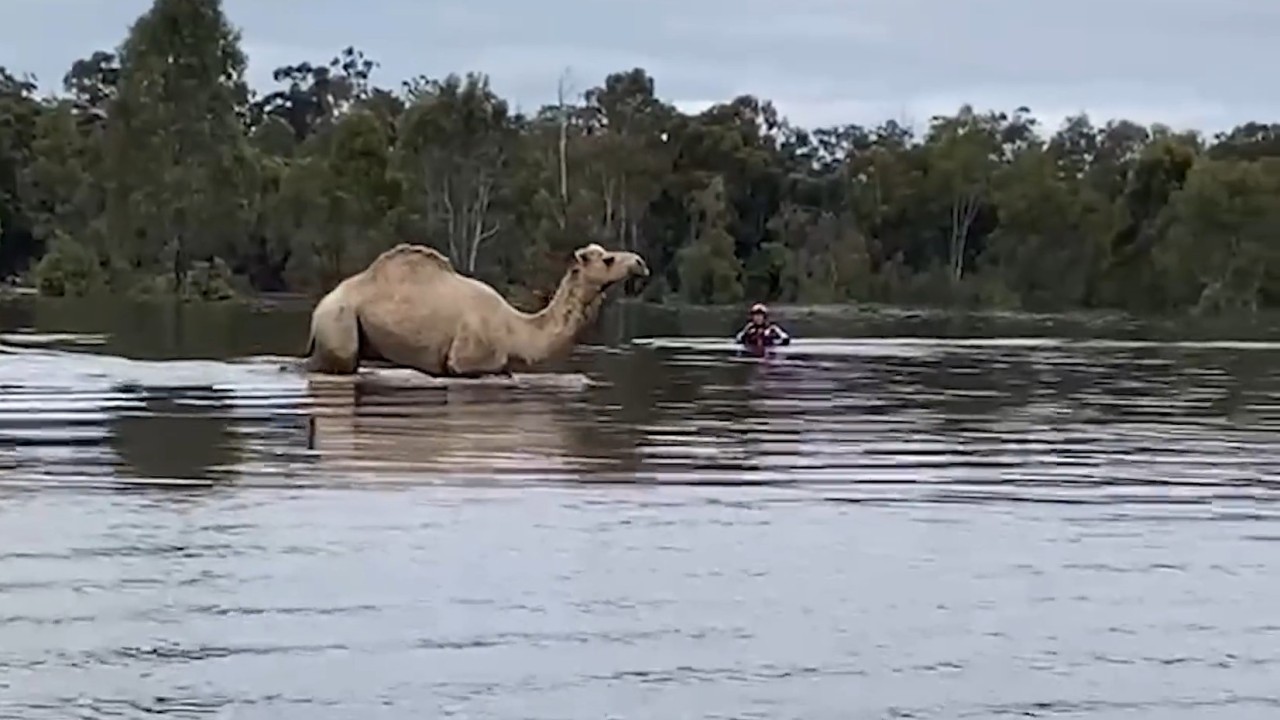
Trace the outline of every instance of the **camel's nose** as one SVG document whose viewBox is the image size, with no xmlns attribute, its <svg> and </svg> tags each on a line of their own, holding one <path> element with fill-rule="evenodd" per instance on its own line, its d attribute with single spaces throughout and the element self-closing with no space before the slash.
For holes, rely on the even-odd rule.
<svg viewBox="0 0 1280 720">
<path fill-rule="evenodd" d="M 643 278 L 649 276 L 650 272 L 646 262 L 641 257 L 637 256 L 633 265 L 633 274 Z"/>
</svg>

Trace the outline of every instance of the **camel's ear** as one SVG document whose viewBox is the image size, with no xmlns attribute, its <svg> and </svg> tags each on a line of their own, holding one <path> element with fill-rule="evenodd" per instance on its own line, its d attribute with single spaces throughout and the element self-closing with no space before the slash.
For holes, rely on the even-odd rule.
<svg viewBox="0 0 1280 720">
<path fill-rule="evenodd" d="M 574 254 L 575 261 L 579 264 L 584 265 L 603 254 L 602 250 L 598 245 L 592 244 L 578 249 Z"/>
</svg>

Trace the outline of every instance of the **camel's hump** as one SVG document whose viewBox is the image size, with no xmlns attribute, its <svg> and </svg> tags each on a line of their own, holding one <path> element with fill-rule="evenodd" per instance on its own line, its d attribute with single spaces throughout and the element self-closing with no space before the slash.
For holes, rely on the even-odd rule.
<svg viewBox="0 0 1280 720">
<path fill-rule="evenodd" d="M 389 265 L 425 263 L 440 270 L 452 273 L 456 272 L 449 258 L 435 249 L 425 245 L 412 243 L 400 243 L 381 253 L 370 265 L 371 270 Z"/>
</svg>

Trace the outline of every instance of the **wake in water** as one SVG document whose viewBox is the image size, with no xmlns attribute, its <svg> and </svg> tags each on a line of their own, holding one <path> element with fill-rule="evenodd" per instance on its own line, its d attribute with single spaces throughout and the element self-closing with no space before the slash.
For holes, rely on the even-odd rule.
<svg viewBox="0 0 1280 720">
<path fill-rule="evenodd" d="M 562 472 L 578 455 L 558 414 L 577 391 L 601 384 L 580 373 L 544 373 L 473 379 L 436 379 L 402 367 L 372 367 L 347 377 L 302 372 L 297 357 L 263 355 L 224 360 L 144 360 L 76 350 L 76 338 L 63 336 L 0 344 L 0 488 L 32 487 L 121 488 L 148 486 L 208 487 L 230 479 L 241 485 L 300 487 L 304 485 L 424 483 L 437 473 L 464 473 L 483 482 L 500 472 L 524 474 L 535 468 Z"/>
<path fill-rule="evenodd" d="M 917 337 L 847 338 L 819 338 L 793 339 L 789 345 L 767 348 L 770 355 L 786 356 L 790 355 L 863 356 L 905 357 L 963 349 L 1018 349 L 1127 350 L 1147 348 L 1161 348 L 1203 350 L 1280 350 L 1280 342 L 1236 340 L 1196 341 L 1159 341 L 1092 339 L 1078 339 L 1054 337 L 954 338 L 952 337 Z M 740 353 L 744 347 L 728 339 L 714 337 L 675 336 L 636 338 L 631 341 L 633 347 L 715 353 L 725 352 Z"/>
<path fill-rule="evenodd" d="M 517 373 L 512 375 L 475 378 L 443 378 L 429 376 L 412 369 L 390 366 L 363 367 L 356 374 L 344 376 L 305 372 L 299 357 L 265 355 L 217 360 L 144 360 L 58 348 L 67 345 L 91 346 L 103 344 L 102 335 L 51 334 L 45 335 L 10 333 L 0 338 L 0 354 L 7 356 L 0 370 L 0 387 L 23 388 L 63 387 L 81 389 L 87 386 L 140 385 L 162 385 L 170 387 L 196 385 L 244 387 L 263 384 L 296 386 L 298 381 L 327 385 L 369 384 L 394 388 L 503 387 L 519 388 L 582 389 L 602 384 L 581 373 Z"/>
<path fill-rule="evenodd" d="M 253 364 L 274 364 L 280 372 L 304 376 L 309 383 L 343 385 L 357 383 L 372 383 L 391 388 L 503 387 L 522 388 L 581 389 L 603 384 L 581 373 L 518 373 L 468 378 L 440 377 L 428 375 L 413 369 L 383 364 L 364 366 L 352 375 L 342 375 L 308 372 L 302 359 L 277 356 L 254 356 L 236 361 Z"/>
<path fill-rule="evenodd" d="M 297 357 L 261 355 L 230 360 L 138 360 L 79 350 L 73 340 L 0 345 L 0 464 L 6 482 L 110 481 L 132 474 L 150 478 L 218 477 L 248 483 L 403 482 L 489 482 L 501 477 L 526 485 L 545 481 L 757 485 L 841 488 L 841 494 L 862 497 L 1095 497 L 1114 501 L 1116 491 L 1167 500 L 1170 486 L 1190 486 L 1199 495 L 1218 497 L 1240 485 L 1272 495 L 1276 468 L 1275 353 L 1280 343 L 1078 341 L 1058 338 L 967 339 L 935 338 L 803 339 L 780 349 L 758 369 L 734 360 L 739 348 L 723 338 L 659 337 L 592 354 L 593 377 L 611 380 L 609 392 L 565 393 L 604 384 L 575 372 L 441 380 L 400 368 L 372 367 L 350 377 L 302 373 Z M 188 432 L 188 445 L 176 447 L 179 432 Z"/>
</svg>

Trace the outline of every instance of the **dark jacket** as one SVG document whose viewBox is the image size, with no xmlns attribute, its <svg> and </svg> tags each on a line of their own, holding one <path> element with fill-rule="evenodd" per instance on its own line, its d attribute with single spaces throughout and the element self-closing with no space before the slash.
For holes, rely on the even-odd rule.
<svg viewBox="0 0 1280 720">
<path fill-rule="evenodd" d="M 780 326 L 771 322 L 763 325 L 759 325 L 749 322 L 735 335 L 735 342 L 744 345 L 758 347 L 762 346 L 789 345 L 791 338 Z"/>
</svg>

